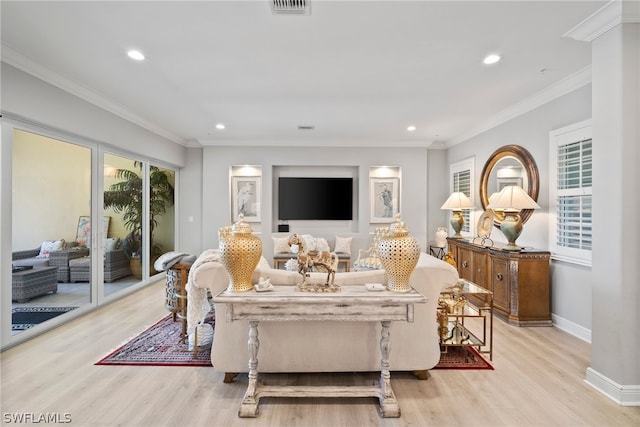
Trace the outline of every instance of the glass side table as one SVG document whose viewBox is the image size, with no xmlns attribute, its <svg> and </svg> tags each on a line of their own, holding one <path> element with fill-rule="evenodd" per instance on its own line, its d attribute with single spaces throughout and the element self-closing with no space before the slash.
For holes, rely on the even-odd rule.
<svg viewBox="0 0 640 427">
<path fill-rule="evenodd" d="M 443 290 L 438 301 L 438 317 L 440 344 L 445 353 L 450 346 L 473 346 L 480 354 L 487 354 L 492 361 L 493 341 L 493 292 L 465 279 L 459 279 L 456 285 Z"/>
</svg>

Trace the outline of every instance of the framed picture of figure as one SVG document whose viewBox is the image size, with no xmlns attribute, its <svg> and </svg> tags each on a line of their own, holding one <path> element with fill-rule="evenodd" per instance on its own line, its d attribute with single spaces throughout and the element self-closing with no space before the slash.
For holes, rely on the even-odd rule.
<svg viewBox="0 0 640 427">
<path fill-rule="evenodd" d="M 231 198 L 232 222 L 237 222 L 239 218 L 240 213 L 244 214 L 245 221 L 250 222 L 261 222 L 261 177 L 257 176 L 252 177 L 234 176 L 232 179 Z"/>
<path fill-rule="evenodd" d="M 389 223 L 395 221 L 395 216 L 399 211 L 399 178 L 370 178 L 370 223 Z"/>
</svg>

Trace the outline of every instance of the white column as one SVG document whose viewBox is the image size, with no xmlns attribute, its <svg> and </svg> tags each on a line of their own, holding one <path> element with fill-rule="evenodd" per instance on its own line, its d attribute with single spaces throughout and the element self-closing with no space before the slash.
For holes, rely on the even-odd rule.
<svg viewBox="0 0 640 427">
<path fill-rule="evenodd" d="M 593 186 L 592 343 L 591 366 L 587 369 L 586 382 L 622 405 L 640 405 L 640 271 L 639 267 L 640 253 L 640 198 L 638 188 L 640 180 L 640 23 L 640 2 L 614 1 L 570 32 L 569 36 L 592 43 Z"/>
</svg>

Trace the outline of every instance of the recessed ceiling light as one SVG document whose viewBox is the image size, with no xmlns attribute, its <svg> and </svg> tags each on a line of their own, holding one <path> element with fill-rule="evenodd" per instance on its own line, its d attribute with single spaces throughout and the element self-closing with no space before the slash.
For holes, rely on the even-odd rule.
<svg viewBox="0 0 640 427">
<path fill-rule="evenodd" d="M 416 130 L 416 126 L 412 125 L 411 125 L 407 127 L 407 131 L 412 132 Z"/>
<path fill-rule="evenodd" d="M 225 129 L 225 125 L 221 123 L 217 123 L 219 124 L 216 124 L 216 129 L 220 130 L 224 130 Z"/>
<path fill-rule="evenodd" d="M 135 60 L 140 61 L 144 60 L 145 58 L 144 54 L 137 50 L 129 50 L 127 53 L 127 54 L 130 58 Z"/>
<path fill-rule="evenodd" d="M 499 62 L 501 58 L 500 55 L 494 54 L 490 54 L 484 58 L 483 63 L 487 65 L 493 64 Z"/>
</svg>

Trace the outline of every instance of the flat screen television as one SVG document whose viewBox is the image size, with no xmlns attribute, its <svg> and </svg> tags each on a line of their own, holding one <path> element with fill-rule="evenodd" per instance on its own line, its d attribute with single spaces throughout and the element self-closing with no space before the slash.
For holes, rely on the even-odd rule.
<svg viewBox="0 0 640 427">
<path fill-rule="evenodd" d="M 352 220 L 353 212 L 353 178 L 322 178 L 300 177 L 280 177 L 278 188 L 278 219 L 283 220 Z"/>
</svg>

